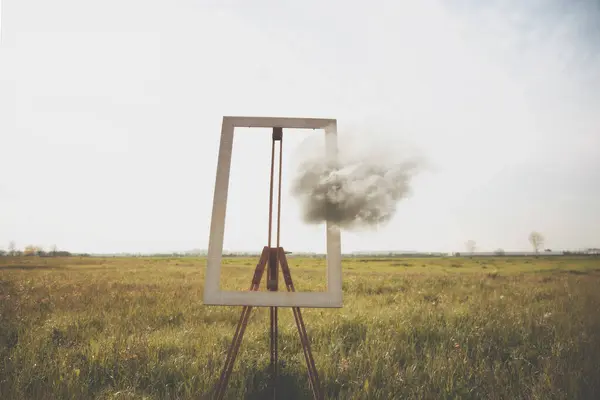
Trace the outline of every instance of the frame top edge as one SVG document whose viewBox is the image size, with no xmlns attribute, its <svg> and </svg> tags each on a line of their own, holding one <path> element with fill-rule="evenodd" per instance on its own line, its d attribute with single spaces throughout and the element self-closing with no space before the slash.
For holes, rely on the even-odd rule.
<svg viewBox="0 0 600 400">
<path fill-rule="evenodd" d="M 290 117 L 272 116 L 266 117 L 268 116 L 259 116 L 229 115 L 224 115 L 223 118 L 233 120 L 239 119 L 248 120 L 264 121 L 273 120 L 300 120 L 323 121 L 336 121 L 336 118 L 330 118 L 308 117 Z"/>
<path fill-rule="evenodd" d="M 305 127 L 308 125 L 313 126 L 311 125 L 325 126 L 337 123 L 337 120 L 332 118 L 315 118 L 293 117 L 270 117 L 248 116 L 223 116 L 223 123 L 228 122 L 235 126 L 244 127 L 275 127 L 277 126 L 285 128 L 290 128 L 295 127 L 300 128 Z"/>
</svg>

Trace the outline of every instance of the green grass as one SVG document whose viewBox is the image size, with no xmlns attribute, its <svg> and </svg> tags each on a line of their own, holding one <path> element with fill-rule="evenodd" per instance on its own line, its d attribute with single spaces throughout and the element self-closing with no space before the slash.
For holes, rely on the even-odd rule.
<svg viewBox="0 0 600 400">
<path fill-rule="evenodd" d="M 349 259 L 344 261 L 344 309 L 307 309 L 303 311 L 323 389 L 329 399 L 600 399 L 600 260 L 588 258 L 446 258 Z M 0 399 L 194 399 L 206 394 L 217 380 L 242 307 L 202 306 L 202 293 L 205 259 L 131 258 L 4 258 L 0 258 Z M 268 310 L 254 309 L 230 382 L 227 399 L 263 399 L 269 359 Z M 305 364 L 291 310 L 280 309 L 280 391 L 282 399 L 310 398 Z M 289 258 L 298 290 L 324 290 L 324 260 Z M 225 259 L 223 288 L 247 289 L 257 259 Z"/>
</svg>

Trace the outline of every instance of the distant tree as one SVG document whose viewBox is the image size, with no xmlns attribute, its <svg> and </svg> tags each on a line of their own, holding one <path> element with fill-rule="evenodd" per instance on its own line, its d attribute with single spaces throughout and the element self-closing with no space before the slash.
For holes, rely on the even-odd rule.
<svg viewBox="0 0 600 400">
<path fill-rule="evenodd" d="M 7 255 L 7 252 L 3 250 L 0 250 L 0 257 L 3 256 Z"/>
<path fill-rule="evenodd" d="M 35 255 L 40 256 L 45 256 L 46 254 L 46 252 L 44 251 L 42 246 L 36 246 L 35 249 Z"/>
<path fill-rule="evenodd" d="M 529 235 L 529 241 L 533 248 L 536 253 L 539 253 L 540 248 L 542 248 L 544 244 L 544 238 L 542 234 L 538 232 L 534 231 Z"/>
<path fill-rule="evenodd" d="M 26 256 L 31 256 L 36 255 L 37 251 L 37 249 L 36 247 L 32 245 L 27 245 L 29 246 L 26 246 L 23 252 L 23 255 Z"/>
<path fill-rule="evenodd" d="M 29 246 L 26 246 L 23 252 L 24 257 L 25 256 L 44 256 L 47 254 L 46 253 L 41 246 L 27 245 Z"/>
<path fill-rule="evenodd" d="M 473 254 L 476 248 L 476 242 L 473 240 L 468 240 L 465 244 L 468 252 L 472 254 Z"/>
<path fill-rule="evenodd" d="M 495 251 L 495 255 L 500 256 L 504 256 L 505 254 L 505 253 L 504 249 L 500 248 L 499 248 Z"/>
<path fill-rule="evenodd" d="M 16 255 L 16 245 L 14 241 L 10 241 L 8 247 L 8 253 L 11 257 L 12 256 Z"/>
<path fill-rule="evenodd" d="M 56 255 L 57 257 L 58 249 L 56 245 L 55 245 L 53 245 L 50 252 L 50 255 L 55 257 Z"/>
</svg>

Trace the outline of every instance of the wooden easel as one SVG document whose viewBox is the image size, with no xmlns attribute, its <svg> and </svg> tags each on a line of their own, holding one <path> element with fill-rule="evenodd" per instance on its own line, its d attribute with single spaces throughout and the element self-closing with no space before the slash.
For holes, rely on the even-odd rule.
<svg viewBox="0 0 600 400">
<path fill-rule="evenodd" d="M 278 291 L 279 266 L 288 292 L 295 292 L 295 290 L 284 249 L 280 245 L 281 183 L 282 157 L 282 128 L 273 128 L 271 164 L 269 211 L 268 245 L 263 248 L 259 261 L 255 269 L 249 291 L 258 291 L 262 277 L 267 266 L 267 279 L 266 286 L 268 291 Z M 215 389 L 215 399 L 223 400 L 228 383 L 248 322 L 253 306 L 244 306 L 231 344 L 228 350 L 226 360 L 217 385 Z M 300 338 L 307 366 L 310 385 L 315 400 L 322 400 L 322 394 L 318 374 L 313 357 L 308 336 L 301 312 L 300 307 L 292 307 L 294 317 Z M 278 361 L 278 307 L 270 307 L 270 381 L 269 388 L 275 400 L 277 393 Z M 277 222 L 277 232 L 276 247 L 271 247 L 271 236 L 274 172 L 275 142 L 279 141 L 279 176 Z"/>
</svg>

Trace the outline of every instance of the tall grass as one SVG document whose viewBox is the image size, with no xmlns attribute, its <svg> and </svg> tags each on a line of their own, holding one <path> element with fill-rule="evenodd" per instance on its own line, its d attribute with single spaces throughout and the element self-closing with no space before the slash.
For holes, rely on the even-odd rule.
<svg viewBox="0 0 600 400">
<path fill-rule="evenodd" d="M 324 391 L 329 399 L 600 399 L 600 261 L 592 259 L 434 258 L 430 259 L 344 260 L 344 309 L 307 309 L 303 312 Z M 0 257 L 0 399 L 195 399 L 207 394 L 216 383 L 242 307 L 212 307 L 201 305 L 204 259 L 114 258 L 48 259 L 32 257 L 19 259 Z M 226 395 L 231 399 L 263 399 L 269 361 L 268 312 L 264 309 L 254 309 Z M 280 309 L 280 393 L 282 399 L 310 398 L 305 364 L 291 310 Z M 290 258 L 295 283 L 301 290 L 322 290 L 325 273 L 323 260 Z M 248 288 L 256 259 L 227 259 L 223 279 L 225 287 Z"/>
</svg>

